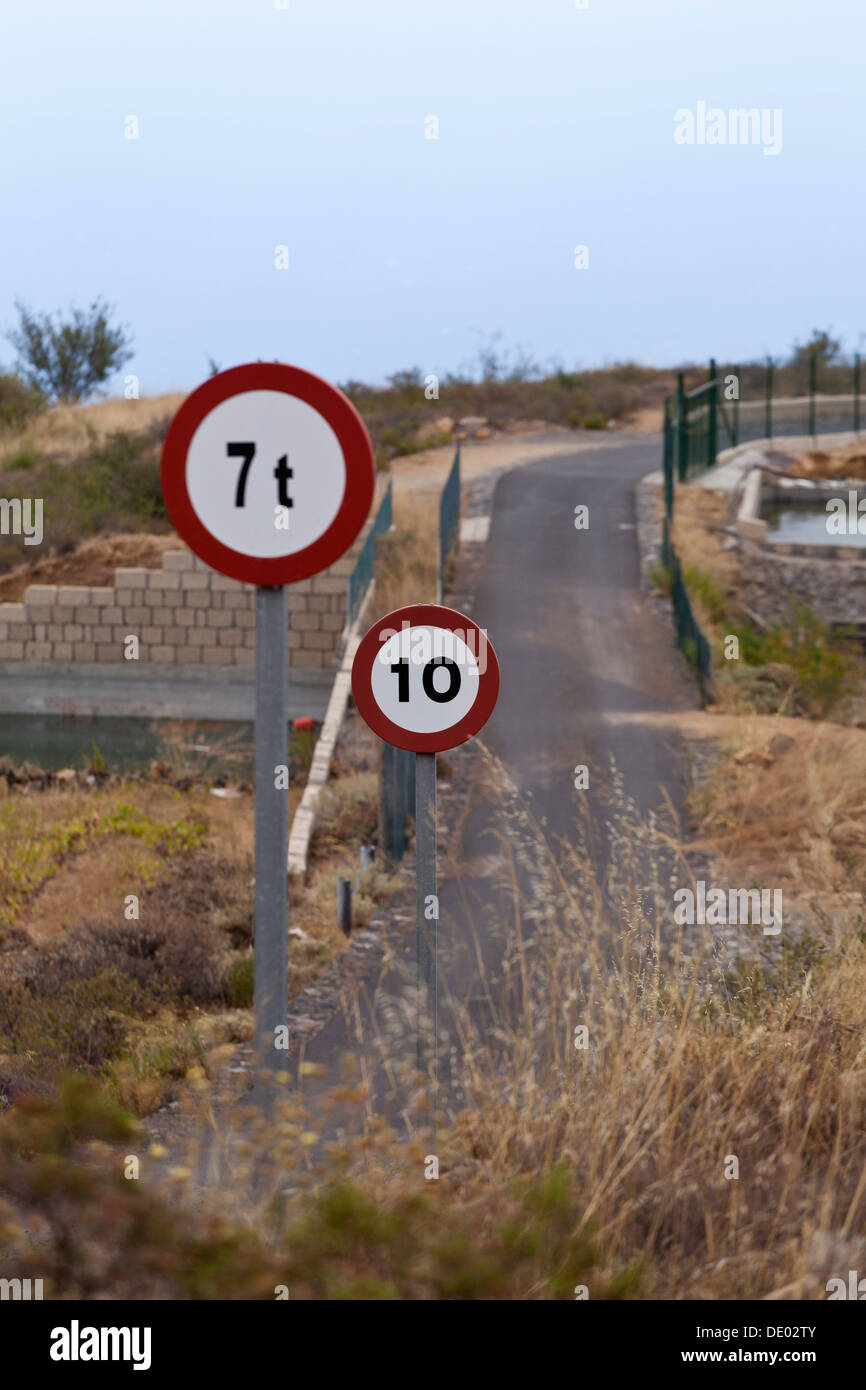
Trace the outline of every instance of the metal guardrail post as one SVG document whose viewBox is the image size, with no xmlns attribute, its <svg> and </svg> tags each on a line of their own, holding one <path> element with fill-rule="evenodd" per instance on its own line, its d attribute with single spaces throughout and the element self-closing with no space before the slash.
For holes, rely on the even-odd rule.
<svg viewBox="0 0 866 1390">
<path fill-rule="evenodd" d="M 810 353 L 809 366 L 809 435 L 814 438 L 815 436 L 815 400 L 817 380 L 817 355 L 814 350 Z"/>
<path fill-rule="evenodd" d="M 853 432 L 856 434 L 860 432 L 860 355 L 858 351 L 854 357 L 854 372 L 853 389 L 854 393 L 853 410 Z"/>
<path fill-rule="evenodd" d="M 739 416 L 740 394 L 740 367 L 736 366 L 732 369 L 732 373 L 735 379 L 735 395 L 733 401 L 733 409 L 732 413 L 733 423 L 733 438 L 732 443 L 734 447 L 737 447 L 739 440 Z"/>
</svg>

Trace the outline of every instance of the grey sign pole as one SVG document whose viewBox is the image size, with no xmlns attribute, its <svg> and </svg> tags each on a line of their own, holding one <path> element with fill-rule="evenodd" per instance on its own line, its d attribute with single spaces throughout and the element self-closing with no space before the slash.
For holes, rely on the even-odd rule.
<svg viewBox="0 0 866 1390">
<path fill-rule="evenodd" d="M 431 1079 L 434 1128 L 437 1084 L 437 935 L 438 923 L 436 805 L 436 754 L 418 752 L 416 756 L 415 801 L 417 910 L 416 937 L 418 976 L 418 1012 L 417 1057 L 419 1070 L 426 1071 Z"/>
<path fill-rule="evenodd" d="M 256 1073 L 256 1094 L 262 1111 L 272 1112 L 278 1086 L 272 1078 L 287 1071 L 287 892 L 288 776 L 281 771 L 288 768 L 288 599 L 286 586 L 257 588 L 256 613 L 255 715 L 255 774 L 254 1014 Z"/>
</svg>

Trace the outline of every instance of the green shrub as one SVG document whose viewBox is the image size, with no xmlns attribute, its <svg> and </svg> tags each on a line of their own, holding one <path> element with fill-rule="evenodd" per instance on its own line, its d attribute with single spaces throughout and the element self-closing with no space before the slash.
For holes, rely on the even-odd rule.
<svg viewBox="0 0 866 1390">
<path fill-rule="evenodd" d="M 774 664 L 789 666 L 794 673 L 798 686 L 815 714 L 826 715 L 839 699 L 856 688 L 858 667 L 852 648 L 852 630 L 835 630 L 803 603 L 792 600 L 790 620 L 786 623 L 774 623 L 761 632 L 748 622 L 734 630 L 739 639 L 742 658 L 748 665 L 759 666 Z"/>
<path fill-rule="evenodd" d="M 721 626 L 726 622 L 727 604 L 725 595 L 712 575 L 693 566 L 688 566 L 683 572 L 684 581 L 689 594 L 699 599 L 713 623 Z"/>
<path fill-rule="evenodd" d="M 590 430 L 602 430 L 607 428 L 607 418 L 602 412 L 594 411 L 585 416 L 583 423 L 583 428 Z"/>
<path fill-rule="evenodd" d="M 19 365 L 29 382 L 43 392 L 63 402 L 76 402 L 89 396 L 132 357 L 130 338 L 126 329 L 111 322 L 112 307 L 97 299 L 85 309 L 72 308 L 66 316 L 36 313 L 20 302 L 16 304 L 19 319 L 18 328 L 7 335 L 18 352 Z"/>
<path fill-rule="evenodd" d="M 236 958 L 229 967 L 225 978 L 224 987 L 227 1000 L 235 1008 L 252 1007 L 254 991 L 254 954 L 250 952 Z"/>
<path fill-rule="evenodd" d="M 26 426 L 29 421 L 47 407 L 48 401 L 44 393 L 35 386 L 29 385 L 12 373 L 0 373 L 0 427 L 10 430 L 19 430 Z"/>
<path fill-rule="evenodd" d="M 5 461 L 5 468 L 9 471 L 25 471 L 36 467 L 39 459 L 32 444 L 25 444 Z"/>
</svg>

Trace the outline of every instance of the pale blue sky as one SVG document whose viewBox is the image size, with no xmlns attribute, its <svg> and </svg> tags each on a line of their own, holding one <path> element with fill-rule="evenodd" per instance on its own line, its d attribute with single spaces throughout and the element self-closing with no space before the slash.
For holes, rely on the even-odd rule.
<svg viewBox="0 0 866 1390">
<path fill-rule="evenodd" d="M 866 7 L 852 0 L 594 0 L 584 12 L 570 0 L 292 0 L 281 10 L 271 0 L 4 0 L 0 46 L 0 98 L 3 267 L 0 330 L 13 326 L 16 296 L 44 310 L 105 295 L 133 330 L 142 394 L 193 386 L 206 375 L 208 355 L 224 366 L 260 357 L 293 361 L 331 378 L 375 381 L 412 364 L 436 373 L 460 367 L 493 332 L 539 359 L 586 366 L 627 357 L 658 364 L 786 352 L 793 338 L 830 325 L 854 349 L 866 324 L 861 304 Z M 673 112 L 698 103 L 783 109 L 783 152 L 768 158 L 759 147 L 677 146 Z M 589 246 L 589 270 L 572 268 L 577 243 Z M 124 140 L 124 117 L 139 117 L 140 139 Z M 274 247 L 289 246 L 290 269 L 274 269 Z M 439 117 L 440 139 L 423 138 L 428 115 Z"/>
</svg>

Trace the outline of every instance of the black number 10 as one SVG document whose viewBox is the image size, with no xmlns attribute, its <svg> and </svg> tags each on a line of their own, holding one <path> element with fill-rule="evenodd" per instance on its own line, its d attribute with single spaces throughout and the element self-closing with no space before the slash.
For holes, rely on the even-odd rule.
<svg viewBox="0 0 866 1390">
<path fill-rule="evenodd" d="M 439 703 L 449 702 L 457 696 L 461 686 L 461 674 L 456 662 L 443 656 L 434 658 L 426 664 L 422 673 L 422 683 L 425 694 L 433 701 Z M 398 676 L 398 703 L 409 702 L 409 665 L 407 657 L 390 666 L 391 673 Z M 438 692 L 433 683 L 435 670 L 441 667 L 447 668 L 449 677 L 449 684 L 446 690 Z"/>
</svg>

